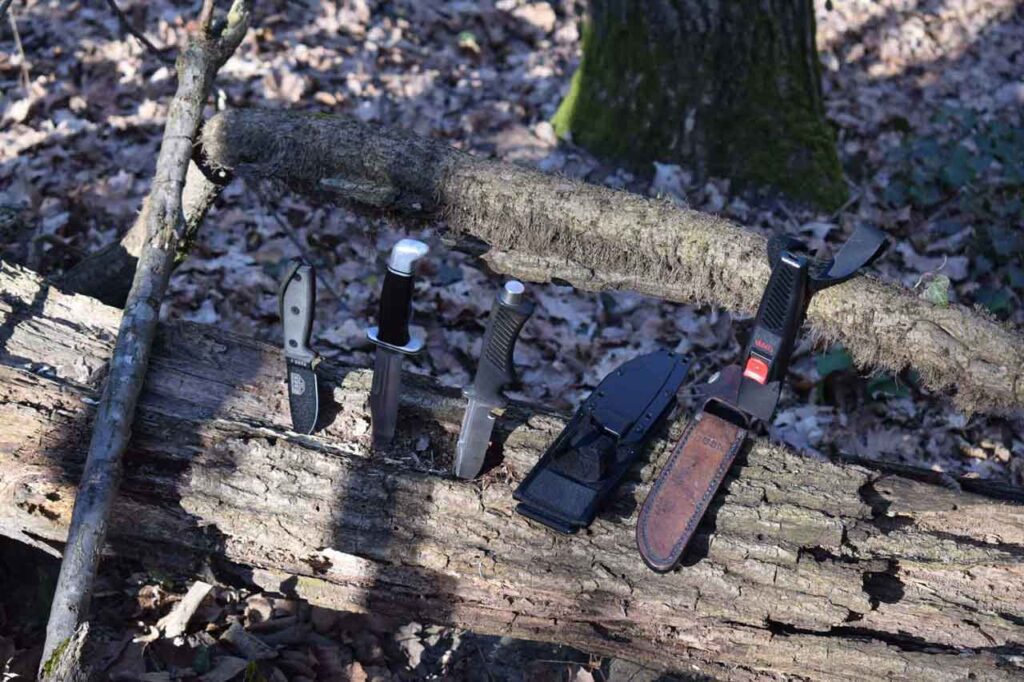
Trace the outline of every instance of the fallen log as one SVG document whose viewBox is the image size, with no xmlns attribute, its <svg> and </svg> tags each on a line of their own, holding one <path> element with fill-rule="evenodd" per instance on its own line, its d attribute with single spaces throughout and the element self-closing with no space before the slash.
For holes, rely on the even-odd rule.
<svg viewBox="0 0 1024 682">
<path fill-rule="evenodd" d="M 715 305 L 752 314 L 769 278 L 764 238 L 720 217 L 677 207 L 669 203 L 467 154 L 439 140 L 425 139 L 403 130 L 366 125 L 350 117 L 268 110 L 233 110 L 217 114 L 205 124 L 201 141 L 209 165 L 253 178 L 275 180 L 298 192 L 401 214 L 446 221 L 452 241 L 478 252 L 495 271 L 531 282 L 561 281 L 586 290 L 628 290 L 679 302 Z M 819 342 L 843 342 L 859 366 L 897 371 L 914 366 L 928 388 L 952 391 L 955 403 L 966 412 L 1008 413 L 1024 408 L 1024 341 L 1018 332 L 965 305 L 933 305 L 906 289 L 865 276 L 817 295 L 809 306 L 808 321 Z M 122 239 L 122 257 L 130 259 L 132 236 Z"/>
<path fill-rule="evenodd" d="M 384 455 L 372 455 L 365 402 L 371 378 L 365 369 L 325 366 L 327 426 L 312 438 L 290 433 L 281 354 L 265 344 L 206 326 L 164 323 L 159 330 L 125 462 L 125 476 L 108 535 L 110 550 L 170 565 L 207 556 L 245 568 L 253 582 L 330 607 L 382 613 L 466 627 L 481 632 L 555 641 L 652 665 L 742 681 L 782 675 L 813 679 L 1013 679 L 1021 674 L 1024 645 L 1024 495 L 977 481 L 968 493 L 927 483 L 921 476 L 888 473 L 856 464 L 808 459 L 762 441 L 754 442 L 707 517 L 682 569 L 662 576 L 646 570 L 632 545 L 636 508 L 667 449 L 663 440 L 614 506 L 578 537 L 558 536 L 513 514 L 512 489 L 563 425 L 562 417 L 515 404 L 500 423 L 503 459 L 477 483 L 446 476 L 463 407 L 457 393 L 423 379 L 409 382 L 396 446 Z M 0 533 L 58 550 L 66 534 L 93 406 L 98 399 L 121 312 L 88 298 L 59 292 L 26 270 L 0 265 Z"/>
</svg>

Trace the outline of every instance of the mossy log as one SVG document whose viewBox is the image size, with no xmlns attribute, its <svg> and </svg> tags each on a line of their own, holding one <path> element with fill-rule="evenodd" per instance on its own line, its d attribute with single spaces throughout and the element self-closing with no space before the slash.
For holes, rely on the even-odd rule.
<svg viewBox="0 0 1024 682">
<path fill-rule="evenodd" d="M 533 282 L 564 281 L 586 291 L 627 290 L 672 301 L 713 305 L 753 313 L 769 276 L 764 238 L 724 219 L 644 197 L 478 157 L 401 130 L 366 125 L 349 117 L 260 110 L 236 110 L 218 114 L 205 124 L 202 140 L 209 164 L 255 178 L 281 181 L 296 191 L 366 208 L 381 209 L 409 218 L 441 219 L 456 246 L 478 252 L 495 271 Z M 821 343 L 842 342 L 859 366 L 899 372 L 910 365 L 918 370 L 925 385 L 936 390 L 955 389 L 954 400 L 966 412 L 1008 413 L 1024 408 L 1024 337 L 979 312 L 957 305 L 937 306 L 902 288 L 865 276 L 816 295 L 807 315 L 814 334 Z"/>
<path fill-rule="evenodd" d="M 848 195 L 836 151 L 835 135 L 825 118 L 815 37 L 815 20 L 812 0 L 743 0 L 695 2 L 684 0 L 591 0 L 582 32 L 582 60 L 554 120 L 556 131 L 598 154 L 648 167 L 651 162 L 680 163 L 702 174 L 728 177 L 747 184 L 767 185 L 831 209 L 837 207 Z"/>
<path fill-rule="evenodd" d="M 707 304 L 753 313 L 769 277 L 764 238 L 724 219 L 644 197 L 473 156 L 436 141 L 400 130 L 368 126 L 348 117 L 237 109 L 216 115 L 204 126 L 203 145 L 211 164 L 254 177 L 278 180 L 299 191 L 399 213 L 444 218 L 454 241 L 469 238 L 485 244 L 483 258 L 494 270 L 529 281 L 561 281 L 586 290 L 622 289 L 685 303 Z M 1024 407 L 1024 337 L 983 314 L 959 305 L 937 306 L 900 286 L 863 276 L 818 294 L 809 306 L 808 321 L 820 342 L 842 342 L 859 366 L 899 371 L 912 365 L 932 389 L 955 389 L 954 401 L 967 412 L 1012 412 Z"/>
<path fill-rule="evenodd" d="M 970 493 L 932 485 L 917 475 L 900 475 L 846 462 L 807 459 L 756 440 L 733 470 L 680 570 L 662 576 L 645 569 L 632 543 L 636 508 L 667 451 L 661 439 L 607 512 L 580 536 L 558 536 L 514 514 L 511 491 L 562 427 L 564 417 L 516 403 L 499 422 L 500 458 L 478 482 L 457 481 L 447 475 L 463 405 L 457 393 L 422 379 L 407 382 L 398 437 L 391 451 L 371 455 L 366 401 L 371 375 L 366 369 L 324 366 L 326 425 L 314 437 L 290 433 L 282 357 L 276 348 L 208 326 L 166 323 L 159 328 L 108 538 L 111 550 L 171 566 L 204 557 L 244 568 L 256 583 L 335 608 L 375 612 L 466 627 L 475 631 L 565 643 L 667 669 L 702 673 L 725 679 L 1015 679 L 1024 650 L 1024 507 L 1020 494 L 975 481 Z M 58 292 L 27 271 L 0 264 L 0 533 L 56 551 L 66 533 L 91 418 L 121 313 L 90 298 Z"/>
</svg>

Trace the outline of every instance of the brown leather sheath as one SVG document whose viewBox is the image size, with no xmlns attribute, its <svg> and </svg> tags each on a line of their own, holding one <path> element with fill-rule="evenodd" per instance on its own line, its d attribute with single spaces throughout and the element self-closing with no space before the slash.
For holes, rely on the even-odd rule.
<svg viewBox="0 0 1024 682">
<path fill-rule="evenodd" d="M 747 433 L 745 429 L 708 412 L 701 412 L 688 426 L 665 467 L 656 480 L 642 507 L 638 521 L 636 534 L 639 551 L 646 564 L 655 571 L 666 573 L 678 564 L 689 541 L 744 441 Z"/>
</svg>

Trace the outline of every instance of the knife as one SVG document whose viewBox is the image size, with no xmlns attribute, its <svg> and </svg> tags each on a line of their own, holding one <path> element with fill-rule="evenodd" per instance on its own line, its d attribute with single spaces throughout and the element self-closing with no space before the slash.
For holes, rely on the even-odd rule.
<svg viewBox="0 0 1024 682">
<path fill-rule="evenodd" d="M 792 237 L 774 238 L 767 245 L 772 272 L 757 312 L 753 331 L 745 350 L 743 365 L 729 365 L 714 375 L 702 389 L 703 405 L 687 427 L 641 507 L 636 528 L 636 542 L 642 558 L 653 571 L 666 572 L 675 568 L 751 430 L 772 420 L 796 340 L 813 294 L 846 281 L 879 257 L 887 244 L 884 232 L 862 224 L 832 259 L 809 258 L 807 246 Z"/>
<path fill-rule="evenodd" d="M 417 240 L 403 238 L 392 248 L 383 284 L 377 326 L 367 328 L 367 336 L 377 347 L 369 404 L 371 412 L 373 446 L 376 450 L 390 443 L 395 432 L 401 383 L 401 370 L 404 356 L 417 353 L 424 347 L 424 337 L 411 334 L 409 326 L 412 311 L 413 275 L 415 262 L 428 253 L 428 245 Z"/>
<path fill-rule="evenodd" d="M 315 429 L 319 408 L 317 376 L 315 370 L 321 359 L 319 355 L 309 347 L 315 307 L 315 275 L 313 267 L 298 258 L 290 264 L 282 283 L 279 294 L 279 308 L 284 330 L 284 347 L 286 362 L 289 401 L 293 430 L 299 433 L 310 434 Z"/>
<path fill-rule="evenodd" d="M 511 280 L 506 283 L 493 304 L 484 337 L 480 360 L 472 386 L 465 390 L 464 394 L 468 401 L 457 445 L 454 473 L 458 478 L 474 479 L 482 468 L 497 415 L 508 403 L 502 393 L 503 388 L 515 378 L 513 362 L 514 347 L 521 330 L 533 311 L 534 305 L 524 299 L 525 287 L 520 281 Z"/>
</svg>

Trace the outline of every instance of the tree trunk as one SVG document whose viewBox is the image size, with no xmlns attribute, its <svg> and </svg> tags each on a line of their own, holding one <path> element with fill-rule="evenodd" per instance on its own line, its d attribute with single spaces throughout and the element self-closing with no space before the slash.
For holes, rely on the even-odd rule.
<svg viewBox="0 0 1024 682">
<path fill-rule="evenodd" d="M 583 56 L 567 95 L 553 120 L 557 131 L 598 154 L 643 165 L 653 161 L 682 164 L 704 175 L 725 176 L 744 183 L 768 185 L 831 209 L 841 204 L 846 194 L 833 134 L 824 117 L 812 0 L 743 0 L 704 2 L 680 0 L 590 0 L 590 14 L 582 33 Z"/>
<path fill-rule="evenodd" d="M 563 418 L 515 404 L 498 423 L 503 459 L 478 482 L 447 477 L 463 405 L 457 391 L 441 389 L 423 379 L 406 382 L 399 435 L 389 452 L 370 455 L 366 406 L 370 372 L 328 364 L 324 369 L 326 427 L 312 438 L 289 432 L 283 358 L 276 348 L 209 327 L 178 323 L 160 327 L 125 464 L 125 477 L 108 536 L 113 550 L 168 566 L 205 556 L 243 566 L 255 582 L 329 607 L 376 612 L 460 626 L 486 633 L 555 641 L 660 667 L 741 680 L 794 676 L 809 679 L 1014 679 L 1024 639 L 1024 510 L 1019 493 L 974 481 L 967 493 L 925 483 L 928 473 L 888 474 L 853 464 L 806 459 L 759 440 L 736 467 L 680 570 L 662 576 L 645 569 L 633 546 L 635 511 L 668 448 L 665 440 L 655 443 L 648 463 L 623 489 L 615 505 L 580 536 L 558 536 L 514 514 L 511 492 L 564 424 Z M 0 265 L 0 456 L 0 533 L 58 548 L 67 530 L 90 414 L 100 391 L 120 312 L 85 297 L 59 293 L 27 271 Z"/>
</svg>

